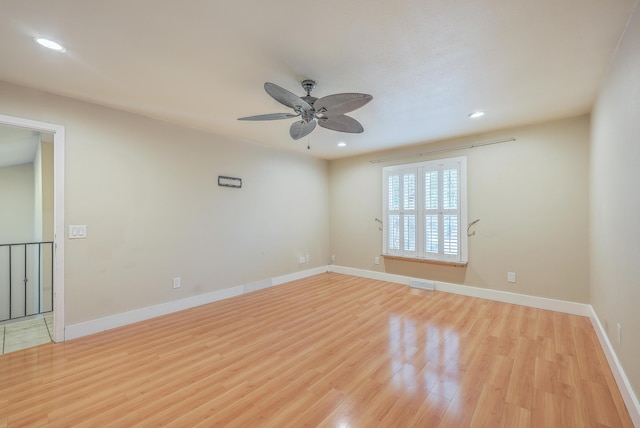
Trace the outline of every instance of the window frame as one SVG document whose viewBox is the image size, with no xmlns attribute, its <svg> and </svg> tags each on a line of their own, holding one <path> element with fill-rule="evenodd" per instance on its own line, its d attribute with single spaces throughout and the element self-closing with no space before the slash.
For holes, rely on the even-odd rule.
<svg viewBox="0 0 640 428">
<path fill-rule="evenodd" d="M 423 262 L 459 264 L 466 264 L 468 260 L 468 242 L 466 230 L 467 224 L 467 156 L 447 158 L 412 163 L 395 165 L 382 168 L 382 216 L 384 220 L 382 250 L 382 255 L 390 257 L 412 259 Z M 458 207 L 453 214 L 458 217 L 459 252 L 454 255 L 444 253 L 443 247 L 444 243 L 443 222 L 445 215 L 452 215 L 452 211 L 443 209 L 443 199 L 444 191 L 443 186 L 439 180 L 438 193 L 438 253 L 426 252 L 426 246 L 425 226 L 427 211 L 425 204 L 425 171 L 438 171 L 438 177 L 442 178 L 443 170 L 458 169 Z M 405 210 L 402 205 L 404 201 L 403 188 L 403 178 L 405 174 L 414 174 L 416 187 L 415 192 L 415 210 Z M 415 251 L 402 249 L 404 226 L 404 220 L 410 215 L 415 215 Z M 389 208 L 389 176 L 399 175 L 399 210 L 393 210 Z M 399 249 L 389 249 L 390 215 L 399 215 L 398 225 L 399 229 Z"/>
</svg>

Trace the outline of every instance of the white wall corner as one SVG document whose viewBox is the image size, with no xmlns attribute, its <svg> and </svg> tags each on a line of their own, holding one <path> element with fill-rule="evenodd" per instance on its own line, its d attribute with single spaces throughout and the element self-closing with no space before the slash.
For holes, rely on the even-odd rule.
<svg viewBox="0 0 640 428">
<path fill-rule="evenodd" d="M 635 394 L 628 378 L 623 369 L 612 345 L 593 307 L 589 304 L 589 317 L 606 357 L 628 411 L 633 422 L 636 427 L 640 427 L 640 402 Z"/>
</svg>

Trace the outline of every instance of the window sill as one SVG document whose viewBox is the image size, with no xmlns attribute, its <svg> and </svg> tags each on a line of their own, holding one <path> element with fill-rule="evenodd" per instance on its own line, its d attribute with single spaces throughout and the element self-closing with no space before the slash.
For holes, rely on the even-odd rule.
<svg viewBox="0 0 640 428">
<path fill-rule="evenodd" d="M 383 254 L 382 257 L 386 260 L 394 260 L 411 262 L 420 263 L 440 265 L 454 267 L 466 267 L 469 262 L 450 262 L 434 260 L 413 258 L 388 255 Z"/>
</svg>

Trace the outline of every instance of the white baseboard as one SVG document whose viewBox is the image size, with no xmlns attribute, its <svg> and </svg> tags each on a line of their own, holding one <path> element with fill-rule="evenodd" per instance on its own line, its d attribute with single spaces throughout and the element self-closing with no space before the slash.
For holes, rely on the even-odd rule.
<svg viewBox="0 0 640 428">
<path fill-rule="evenodd" d="M 332 265 L 328 265 L 254 282 L 183 299 L 143 308 L 94 320 L 66 326 L 64 339 L 69 340 L 111 329 L 163 315 L 233 297 L 326 272 L 333 272 L 377 280 L 396 283 L 408 286 L 411 280 L 415 278 L 394 274 Z M 634 424 L 640 428 L 640 404 L 605 332 L 596 314 L 591 305 L 488 289 L 435 281 L 435 290 L 503 302 L 583 316 L 590 318 Z"/>
<path fill-rule="evenodd" d="M 276 277 L 272 279 L 272 285 L 275 286 L 300 279 L 306 278 L 315 275 L 328 272 L 328 266 L 320 266 L 315 268 L 310 269 Z"/>
<path fill-rule="evenodd" d="M 496 301 L 547 310 L 582 316 L 588 316 L 589 310 L 589 305 L 587 304 L 573 302 L 534 296 L 502 291 L 442 282 L 436 282 L 436 290 L 473 297 L 481 298 Z"/>
<path fill-rule="evenodd" d="M 69 340 L 163 315 L 229 298 L 312 276 L 329 271 L 344 274 L 372 279 L 409 285 L 412 277 L 367 270 L 332 265 L 328 265 L 271 278 L 174 301 L 138 309 L 97 319 L 66 326 L 65 331 L 65 339 Z M 435 289 L 440 291 L 544 309 L 584 316 L 591 316 L 593 312 L 590 305 L 494 290 L 435 281 Z"/>
<path fill-rule="evenodd" d="M 135 310 L 81 323 L 65 326 L 65 338 L 69 340 L 102 331 L 201 305 L 225 299 L 312 276 L 329 271 L 355 276 L 407 285 L 415 278 L 382 272 L 332 265 L 328 265 L 271 278 L 187 298 Z M 590 305 L 482 288 L 436 281 L 435 290 L 451 293 L 526 306 L 578 315 L 593 317 L 594 313 Z"/>
<path fill-rule="evenodd" d="M 383 281 L 396 283 L 404 285 L 409 285 L 410 280 L 414 278 L 405 276 L 375 271 L 361 269 L 346 267 L 335 265 L 328 265 L 328 271 L 343 274 L 361 277 L 371 279 Z"/>
<path fill-rule="evenodd" d="M 130 324 L 198 306 L 256 291 L 262 289 L 283 284 L 294 280 L 301 279 L 328 271 L 326 266 L 314 268 L 289 274 L 211 292 L 178 300 L 138 309 L 97 319 L 66 326 L 65 331 L 65 341 L 81 337 Z"/>
<path fill-rule="evenodd" d="M 589 316 L 591 312 L 590 305 L 540 297 L 483 288 L 436 281 L 435 282 L 435 290 L 456 294 L 514 304 L 576 315 Z M 329 271 L 339 273 L 407 285 L 415 278 L 399 275 L 332 265 L 328 265 Z"/>
<path fill-rule="evenodd" d="M 590 312 L 589 317 L 602 347 L 617 384 L 631 418 L 636 427 L 640 427 L 640 404 L 614 350 L 610 341 L 593 307 L 590 305 Z"/>
</svg>

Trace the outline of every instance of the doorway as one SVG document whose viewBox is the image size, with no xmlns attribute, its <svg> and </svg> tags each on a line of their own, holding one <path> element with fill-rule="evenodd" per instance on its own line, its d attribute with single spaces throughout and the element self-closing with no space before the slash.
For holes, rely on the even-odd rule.
<svg viewBox="0 0 640 428">
<path fill-rule="evenodd" d="M 65 340 L 64 335 L 64 225 L 64 160 L 65 130 L 64 126 L 4 115 L 0 115 L 0 126 L 18 128 L 40 134 L 45 134 L 52 137 L 53 147 L 53 239 L 52 253 L 53 259 L 52 265 L 53 271 L 53 325 L 52 338 L 54 342 L 61 342 Z"/>
</svg>

